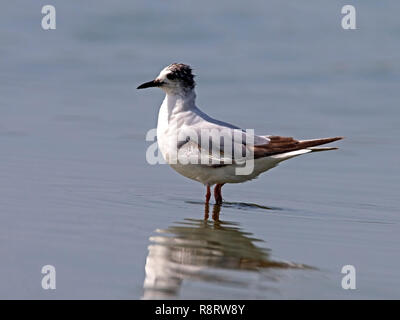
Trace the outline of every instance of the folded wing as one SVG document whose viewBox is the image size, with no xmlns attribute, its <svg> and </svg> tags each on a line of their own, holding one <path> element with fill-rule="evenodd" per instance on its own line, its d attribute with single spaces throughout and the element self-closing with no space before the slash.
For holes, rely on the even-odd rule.
<svg viewBox="0 0 400 320">
<path fill-rule="evenodd" d="M 217 166 L 231 164 L 241 164 L 250 158 L 258 159 L 304 149 L 308 149 L 313 151 L 328 150 L 332 148 L 323 148 L 317 149 L 313 147 L 333 142 L 342 139 L 342 137 L 323 138 L 308 140 L 297 140 L 291 137 L 273 136 L 260 136 L 252 134 L 240 129 L 224 127 L 209 123 L 210 127 L 206 127 L 204 124 L 200 127 L 192 126 L 187 128 L 181 127 L 180 129 L 181 137 L 187 137 L 178 147 L 180 154 L 191 159 L 199 159 L 199 163 L 204 165 Z"/>
<path fill-rule="evenodd" d="M 317 146 L 322 145 L 343 139 L 343 137 L 337 137 L 325 138 L 306 140 L 296 140 L 291 137 L 273 136 L 265 136 L 270 139 L 269 143 L 261 145 L 254 145 L 254 158 L 256 159 L 260 158 L 289 152 L 298 150 L 311 148 Z M 319 151 L 314 149 L 313 151 Z"/>
</svg>

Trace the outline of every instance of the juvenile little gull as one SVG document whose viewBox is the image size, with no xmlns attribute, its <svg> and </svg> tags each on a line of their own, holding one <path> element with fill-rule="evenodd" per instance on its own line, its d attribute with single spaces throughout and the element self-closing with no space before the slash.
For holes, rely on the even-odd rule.
<svg viewBox="0 0 400 320">
<path fill-rule="evenodd" d="M 342 139 L 342 137 L 324 138 L 308 140 L 296 140 L 290 137 L 267 135 L 256 135 L 231 124 L 211 118 L 196 106 L 195 82 L 191 67 L 181 63 L 173 63 L 162 70 L 156 79 L 142 84 L 136 89 L 142 89 L 152 87 L 159 87 L 167 94 L 160 108 L 158 117 L 157 134 L 158 145 L 163 157 L 170 166 L 183 176 L 203 183 L 207 187 L 206 204 L 210 201 L 211 193 L 210 187 L 215 185 L 214 190 L 214 196 L 217 204 L 222 204 L 221 187 L 227 183 L 239 183 L 254 179 L 262 173 L 274 167 L 280 162 L 296 156 L 315 151 L 333 150 L 337 148 L 314 148 L 318 146 Z M 251 170 L 245 170 L 246 166 Z"/>
</svg>

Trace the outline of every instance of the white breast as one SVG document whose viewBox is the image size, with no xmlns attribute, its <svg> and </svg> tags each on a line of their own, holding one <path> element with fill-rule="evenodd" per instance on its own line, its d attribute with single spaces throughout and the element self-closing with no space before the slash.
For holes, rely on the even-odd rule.
<svg viewBox="0 0 400 320">
<path fill-rule="evenodd" d="M 168 162 L 167 160 L 168 140 L 168 108 L 166 99 L 164 99 L 164 101 L 161 106 L 159 110 L 157 128 L 157 136 L 158 146 L 162 154 L 164 159 Z"/>
</svg>

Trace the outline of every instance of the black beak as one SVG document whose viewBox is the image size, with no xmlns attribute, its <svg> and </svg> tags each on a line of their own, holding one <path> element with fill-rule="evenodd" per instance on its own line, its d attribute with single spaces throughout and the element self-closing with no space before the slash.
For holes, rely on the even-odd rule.
<svg viewBox="0 0 400 320">
<path fill-rule="evenodd" d="M 154 80 L 152 81 L 151 81 L 144 83 L 137 87 L 137 89 L 141 89 L 153 87 L 158 87 L 162 85 L 162 82 L 158 80 Z"/>
</svg>

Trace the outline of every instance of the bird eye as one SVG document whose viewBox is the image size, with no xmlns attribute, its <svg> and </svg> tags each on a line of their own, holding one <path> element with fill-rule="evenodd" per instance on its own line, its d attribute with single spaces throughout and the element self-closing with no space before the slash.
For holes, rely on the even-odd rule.
<svg viewBox="0 0 400 320">
<path fill-rule="evenodd" d="M 172 73 L 168 73 L 170 74 L 167 74 L 166 78 L 167 76 L 167 79 L 172 80 L 176 79 L 175 78 L 173 74 Z"/>
</svg>

